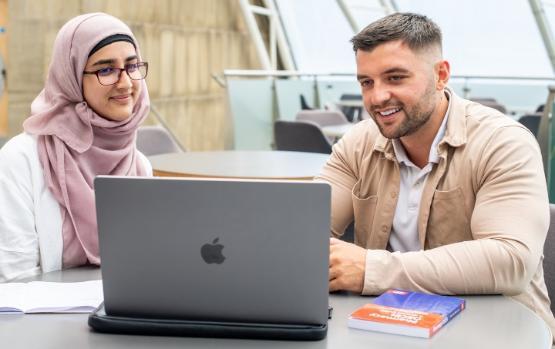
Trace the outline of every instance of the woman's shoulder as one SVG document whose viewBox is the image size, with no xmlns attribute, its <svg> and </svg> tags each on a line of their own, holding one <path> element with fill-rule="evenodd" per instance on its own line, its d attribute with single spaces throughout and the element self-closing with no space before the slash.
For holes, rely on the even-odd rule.
<svg viewBox="0 0 555 349">
<path fill-rule="evenodd" d="M 138 155 L 138 158 L 140 162 L 145 170 L 147 176 L 151 176 L 153 175 L 153 171 L 152 166 L 150 162 L 146 156 L 138 150 L 136 150 Z"/>
<path fill-rule="evenodd" d="M 8 140 L 0 150 L 0 156 L 18 156 L 24 154 L 38 154 L 37 143 L 37 136 L 26 133 L 22 133 L 15 136 Z"/>
<path fill-rule="evenodd" d="M 38 159 L 37 136 L 25 133 L 21 133 L 8 140 L 0 150 L 0 168 L 3 169 L 7 166 L 13 170 L 21 170 L 22 167 L 33 167 L 38 163 Z"/>
</svg>

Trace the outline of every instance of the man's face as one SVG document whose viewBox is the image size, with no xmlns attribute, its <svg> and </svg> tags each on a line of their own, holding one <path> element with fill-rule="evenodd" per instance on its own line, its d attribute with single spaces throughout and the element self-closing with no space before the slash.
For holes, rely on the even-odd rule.
<svg viewBox="0 0 555 349">
<path fill-rule="evenodd" d="M 381 44 L 369 52 L 358 50 L 356 54 L 357 72 L 357 77 L 360 83 L 365 107 L 378 126 L 382 134 L 387 138 L 394 139 L 414 134 L 425 125 L 433 114 L 439 102 L 444 85 L 442 81 L 438 83 L 438 72 L 442 64 L 446 64 L 435 52 L 414 52 L 400 40 Z"/>
</svg>

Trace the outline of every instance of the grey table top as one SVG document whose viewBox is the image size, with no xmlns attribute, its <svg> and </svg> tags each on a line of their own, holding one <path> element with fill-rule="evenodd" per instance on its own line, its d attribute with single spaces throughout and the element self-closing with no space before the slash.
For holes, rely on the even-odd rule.
<svg viewBox="0 0 555 349">
<path fill-rule="evenodd" d="M 319 173 L 329 157 L 328 154 L 283 151 L 208 151 L 206 152 L 191 152 L 164 154 L 148 157 L 156 175 L 165 176 L 213 177 L 264 179 L 286 179 L 307 180 L 311 179 Z"/>
<path fill-rule="evenodd" d="M 351 329 L 346 326 L 347 317 L 353 310 L 366 303 L 370 302 L 373 298 L 347 294 L 331 294 L 330 303 L 334 308 L 333 317 L 329 322 L 328 338 L 315 342 L 300 342 L 199 338 L 132 336 L 95 333 L 87 326 L 87 314 L 58 314 L 0 315 L 0 341 L 2 347 L 14 349 L 23 348 L 131 348 L 135 349 L 146 348 L 325 348 L 440 348 L 447 349 L 492 348 L 551 348 L 551 334 L 545 323 L 537 316 L 522 305 L 508 298 L 501 296 L 466 296 L 467 308 L 430 339 L 423 339 Z M 78 269 L 48 273 L 33 279 L 61 282 L 82 281 L 101 278 L 100 270 L 95 268 L 80 268 Z"/>
</svg>

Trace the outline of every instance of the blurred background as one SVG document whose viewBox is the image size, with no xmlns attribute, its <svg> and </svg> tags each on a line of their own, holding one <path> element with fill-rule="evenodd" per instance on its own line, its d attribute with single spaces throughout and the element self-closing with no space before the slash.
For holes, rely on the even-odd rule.
<svg viewBox="0 0 555 349">
<path fill-rule="evenodd" d="M 537 135 L 542 106 L 546 103 L 554 76 L 555 56 L 553 34 L 555 27 L 555 2 L 544 0 L 465 0 L 228 0 L 0 0 L 0 143 L 21 131 L 22 121 L 29 115 L 31 102 L 42 88 L 50 61 L 53 41 L 58 30 L 68 19 L 82 13 L 102 11 L 118 17 L 129 25 L 137 37 L 145 60 L 149 62 L 148 86 L 153 108 L 146 124 L 164 126 L 187 151 L 222 150 L 268 150 L 277 148 L 274 125 L 277 120 L 296 121 L 301 110 L 332 111 L 342 114 L 349 124 L 368 117 L 362 106 L 359 88 L 354 75 L 356 70 L 350 38 L 367 24 L 389 13 L 410 11 L 425 14 L 438 23 L 444 34 L 444 56 L 451 64 L 453 77 L 450 84 L 459 95 L 493 106 L 517 120 L 532 114 L 531 130 Z M 332 144 L 335 136 L 327 134 L 328 139 Z"/>
</svg>

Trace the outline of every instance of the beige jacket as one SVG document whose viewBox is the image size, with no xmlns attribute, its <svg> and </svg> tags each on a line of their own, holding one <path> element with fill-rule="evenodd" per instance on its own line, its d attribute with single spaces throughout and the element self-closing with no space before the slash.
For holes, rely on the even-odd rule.
<svg viewBox="0 0 555 349">
<path fill-rule="evenodd" d="M 438 146 L 439 162 L 430 173 L 423 191 L 418 219 L 418 232 L 422 250 L 404 253 L 386 251 L 400 185 L 400 172 L 391 141 L 382 136 L 373 121 L 367 120 L 359 123 L 333 147 L 333 152 L 319 179 L 330 183 L 332 187 L 332 234 L 340 237 L 351 222 L 355 220 L 355 243 L 368 249 L 363 294 L 379 294 L 392 287 L 442 294 L 505 294 L 524 304 L 543 318 L 555 334 L 555 319 L 552 314 L 543 275 L 543 247 L 549 223 L 549 208 L 545 177 L 539 147 L 533 135 L 523 126 L 493 109 L 462 99 L 453 93 L 445 136 Z"/>
</svg>

